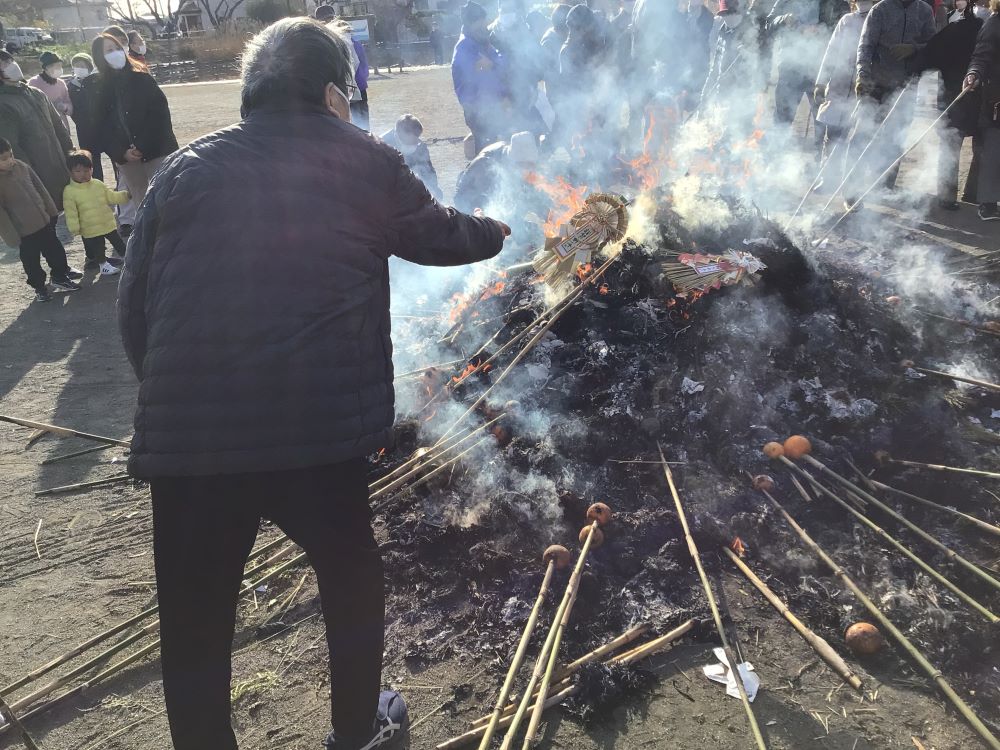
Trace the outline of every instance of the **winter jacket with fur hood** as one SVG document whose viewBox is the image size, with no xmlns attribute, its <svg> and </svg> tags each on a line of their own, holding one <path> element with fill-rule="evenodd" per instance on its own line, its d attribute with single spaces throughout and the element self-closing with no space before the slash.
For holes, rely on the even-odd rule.
<svg viewBox="0 0 1000 750">
<path fill-rule="evenodd" d="M 460 265 L 492 257 L 501 251 L 504 239 L 499 223 L 462 214 L 435 201 L 394 149 L 329 113 L 252 110 L 241 122 L 197 140 L 166 160 L 154 178 L 134 224 L 119 289 L 118 317 L 125 350 L 140 380 L 129 469 L 139 477 L 184 476 L 291 470 L 342 462 L 391 445 L 394 404 L 388 261 L 391 254 L 421 265 Z"/>
</svg>

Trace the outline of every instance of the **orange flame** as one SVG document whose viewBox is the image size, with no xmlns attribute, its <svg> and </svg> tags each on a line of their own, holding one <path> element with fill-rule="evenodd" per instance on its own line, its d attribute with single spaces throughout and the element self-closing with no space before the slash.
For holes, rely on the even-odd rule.
<svg viewBox="0 0 1000 750">
<path fill-rule="evenodd" d="M 741 558 L 745 556 L 746 548 L 741 539 L 737 535 L 734 539 L 730 545 L 730 549 L 731 549 Z"/>
<path fill-rule="evenodd" d="M 574 215 L 585 207 L 584 197 L 588 190 L 587 186 L 576 187 L 572 185 L 562 177 L 556 177 L 555 182 L 550 182 L 536 172 L 529 172 L 526 177 L 528 184 L 546 194 L 552 201 L 553 205 L 543 225 L 543 231 L 546 237 L 558 237 L 560 227 L 570 221 Z"/>
<path fill-rule="evenodd" d="M 608 283 L 602 283 L 598 290 L 600 295 L 607 295 L 610 291 Z"/>
</svg>

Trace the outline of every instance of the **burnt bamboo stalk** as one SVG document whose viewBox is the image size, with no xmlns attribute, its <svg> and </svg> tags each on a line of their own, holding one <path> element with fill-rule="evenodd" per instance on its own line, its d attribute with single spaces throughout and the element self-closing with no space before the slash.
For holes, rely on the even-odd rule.
<svg viewBox="0 0 1000 750">
<path fill-rule="evenodd" d="M 724 552 L 754 586 L 789 623 L 806 642 L 826 663 L 836 674 L 859 693 L 862 689 L 861 677 L 855 674 L 828 642 L 809 628 L 790 611 L 786 603 L 766 585 L 740 557 L 727 547 L 723 547 Z"/>
<path fill-rule="evenodd" d="M 531 746 L 536 735 L 544 708 L 544 702 L 548 694 L 556 668 L 561 640 L 569 621 L 570 616 L 579 592 L 580 578 L 582 574 L 584 561 L 589 551 L 592 542 L 592 538 L 599 525 L 596 519 L 591 525 L 580 556 L 580 560 L 569 582 L 566 593 L 568 601 L 562 616 L 558 622 L 556 634 L 549 653 L 546 669 L 538 690 L 538 696 L 528 724 L 522 750 L 526 750 Z"/>
<path fill-rule="evenodd" d="M 92 648 L 98 644 L 118 634 L 158 612 L 159 606 L 149 608 L 78 645 L 69 651 L 33 670 L 23 677 L 2 689 L 2 694 L 9 694 L 40 678 L 40 677 Z"/>
<path fill-rule="evenodd" d="M 871 479 L 864 478 L 873 487 L 907 499 L 917 503 L 955 516 L 987 533 L 1000 536 L 1000 528 L 983 520 L 949 507 L 934 502 L 924 498 Z"/>
<path fill-rule="evenodd" d="M 21 739 L 23 743 L 28 750 L 40 750 L 40 749 L 14 712 L 4 699 L 0 694 L 0 713 L 7 723 L 5 726 L 9 727 L 11 726 L 18 730 Z"/>
<path fill-rule="evenodd" d="M 76 437 L 101 443 L 129 448 L 131 445 L 130 441 L 126 441 L 83 432 L 55 425 L 0 414 L 0 421 L 18 425 L 66 437 Z"/>
<path fill-rule="evenodd" d="M 913 365 L 911 369 L 924 374 L 931 375 L 944 379 L 948 379 L 973 385 L 997 392 L 1000 392 L 1000 385 L 986 381 L 967 377 L 933 369 L 925 368 Z"/>
<path fill-rule="evenodd" d="M 614 639 L 558 670 L 554 676 L 554 691 L 561 689 L 560 685 L 585 665 L 601 660 L 607 655 L 647 633 L 651 626 L 647 622 L 634 627 Z M 518 708 L 520 697 L 512 702 L 507 703 L 502 712 L 504 716 L 511 714 Z M 474 728 L 486 725 L 490 722 L 492 714 L 480 718 L 471 723 Z M 533 701 L 536 696 L 532 696 Z"/>
<path fill-rule="evenodd" d="M 411 490 L 427 482 L 436 475 L 456 462 L 470 452 L 474 450 L 490 439 L 490 436 L 486 436 L 475 443 L 470 447 L 443 463 L 427 474 L 421 477 L 411 484 L 407 489 Z M 390 496 L 376 505 L 373 510 L 378 511 L 387 505 L 395 496 Z M 389 487 L 385 487 L 372 494 L 373 498 L 379 495 L 384 494 L 388 491 Z"/>
<path fill-rule="evenodd" d="M 11 706 L 15 711 L 27 707 L 67 685 L 76 678 L 110 659 L 144 637 L 156 632 L 159 628 L 159 620 L 155 620 L 98 655 L 60 677 L 39 688 L 30 694 L 14 702 Z"/>
<path fill-rule="evenodd" d="M 438 442 L 438 445 L 446 438 L 486 399 L 490 392 L 506 378 L 516 365 L 520 363 L 561 316 L 582 293 L 586 286 L 590 285 L 606 271 L 608 267 L 620 257 L 620 252 L 606 261 L 594 271 L 578 286 L 573 289 L 559 302 L 552 306 L 553 311 L 548 320 L 522 348 L 514 358 L 491 385 L 481 394 L 467 411 L 456 420 Z"/>
<path fill-rule="evenodd" d="M 689 620 L 673 630 L 637 648 L 604 661 L 605 664 L 615 664 L 630 665 L 661 652 L 671 643 L 684 635 L 693 628 L 695 621 Z M 437 746 L 437 750 L 449 750 L 469 744 L 479 738 L 485 730 L 488 717 L 483 717 L 474 728 L 463 734 Z M 545 702 L 545 709 L 555 705 L 579 690 L 579 686 L 572 685 L 567 679 L 553 687 L 553 694 Z M 501 726 L 508 726 L 512 718 L 515 707 L 511 704 L 501 721 Z M 609 649 L 614 641 L 600 648 Z M 578 662 L 591 656 L 589 653 Z M 536 701 L 537 695 L 530 699 Z"/>
<path fill-rule="evenodd" d="M 762 489 L 761 491 L 803 542 L 859 600 L 868 611 L 937 685 L 942 692 L 992 750 L 1000 750 L 1000 742 L 982 722 L 971 708 L 958 695 L 942 675 L 941 671 L 928 661 L 909 639 L 894 625 L 844 571 L 837 562 L 824 552 L 819 546 L 770 493 Z"/>
<path fill-rule="evenodd" d="M 945 577 L 905 546 L 886 532 L 865 515 L 845 502 L 834 493 L 813 478 L 806 475 L 813 487 L 820 492 L 833 500 L 850 512 L 853 516 L 913 562 L 934 579 L 951 591 L 969 606 L 974 609 L 992 623 L 999 622 L 1000 618 Z"/>
<path fill-rule="evenodd" d="M 945 465 L 932 464 L 894 458 L 890 456 L 881 458 L 883 462 L 914 468 L 925 469 L 941 472 L 957 473 L 976 476 L 994 478 L 1000 478 L 1000 473 L 969 468 L 954 467 Z"/>
<path fill-rule="evenodd" d="M 72 452 L 45 459 L 39 464 L 44 466 L 52 464 L 91 453 L 102 451 L 115 446 L 111 444 L 103 444 Z"/>
<path fill-rule="evenodd" d="M 749 722 L 752 734 L 759 750 L 767 750 L 767 746 L 759 727 L 747 694 L 739 667 L 741 661 L 737 660 L 730 645 L 710 583 L 701 562 L 700 554 L 689 527 L 684 509 L 674 482 L 673 476 L 662 449 L 658 442 L 662 466 L 683 530 L 689 551 L 696 568 L 706 595 L 721 642 Z"/>
<path fill-rule="evenodd" d="M 501 718 L 519 668 L 523 660 L 541 608 L 548 594 L 550 584 L 557 561 L 553 558 L 548 561 L 542 583 L 510 665 L 485 733 L 479 746 L 480 750 L 487 750 Z"/>
<path fill-rule="evenodd" d="M 130 474 L 124 473 L 102 479 L 72 484 L 40 490 L 34 493 L 35 497 L 39 497 L 65 493 L 128 481 L 133 478 Z"/>
<path fill-rule="evenodd" d="M 543 710 L 546 702 L 546 690 L 548 683 L 540 683 L 548 666 L 548 657 L 561 631 L 560 625 L 566 612 L 570 609 L 575 601 L 577 588 L 594 536 L 593 532 L 598 526 L 596 519 L 591 525 L 566 589 L 556 613 L 551 627 L 541 650 L 537 657 L 535 665 L 519 706 L 513 717 L 507 732 L 501 745 L 501 750 L 510 750 L 521 722 L 528 710 L 536 685 L 540 686 L 538 699 L 535 704 L 535 709 L 539 711 Z"/>
<path fill-rule="evenodd" d="M 942 320 L 949 321 L 980 333 L 996 336 L 1000 336 L 1000 331 L 993 330 L 988 328 L 982 327 L 970 322 L 918 309 L 915 311 L 920 314 Z"/>
<path fill-rule="evenodd" d="M 807 454 L 802 457 L 810 464 L 845 487 L 854 492 L 897 520 L 922 539 L 942 551 L 949 559 L 965 568 L 996 589 L 1000 591 L 1000 581 L 994 578 L 970 561 L 953 551 L 942 542 L 910 521 L 874 496 L 864 490 L 854 483 L 831 470 L 818 460 Z M 801 473 L 811 482 L 812 478 L 785 456 L 779 456 L 780 460 L 788 466 Z"/>
</svg>

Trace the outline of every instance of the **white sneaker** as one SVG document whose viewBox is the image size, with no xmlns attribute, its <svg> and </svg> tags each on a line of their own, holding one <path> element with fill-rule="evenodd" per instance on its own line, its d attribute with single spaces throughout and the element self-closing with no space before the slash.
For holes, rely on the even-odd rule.
<svg viewBox="0 0 1000 750">
<path fill-rule="evenodd" d="M 100 270 L 101 276 L 111 276 L 119 274 L 121 272 L 121 268 L 113 265 L 107 262 L 101 263 Z"/>
</svg>

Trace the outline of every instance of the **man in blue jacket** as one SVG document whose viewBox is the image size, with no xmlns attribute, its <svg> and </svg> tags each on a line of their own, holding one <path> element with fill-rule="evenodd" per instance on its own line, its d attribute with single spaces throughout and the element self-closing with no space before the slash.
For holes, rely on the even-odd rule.
<svg viewBox="0 0 1000 750">
<path fill-rule="evenodd" d="M 503 59 L 491 43 L 487 12 L 477 3 L 471 1 L 462 8 L 463 33 L 455 49 L 452 64 L 452 73 L 455 92 L 464 112 L 466 122 L 474 138 L 476 153 L 492 143 L 509 137 L 510 96 L 507 86 Z"/>
<path fill-rule="evenodd" d="M 118 315 L 125 350 L 140 382 L 129 470 L 150 483 L 154 524 L 154 556 L 160 612 L 163 686 L 174 750 L 237 750 L 230 719 L 230 652 L 244 567 L 262 518 L 270 519 L 304 550 L 316 572 L 329 647 L 333 730 L 325 741 L 330 750 L 403 750 L 408 718 L 401 695 L 380 689 L 384 631 L 383 566 L 371 526 L 366 455 L 391 444 L 394 406 L 388 260 L 391 254 L 424 265 L 461 265 L 497 255 L 509 230 L 500 221 L 463 215 L 435 201 L 396 151 L 349 123 L 350 41 L 315 20 L 290 18 L 274 23 L 251 40 L 243 57 L 241 122 L 200 139 L 170 156 L 156 175 L 138 213 L 119 290 Z"/>
</svg>

